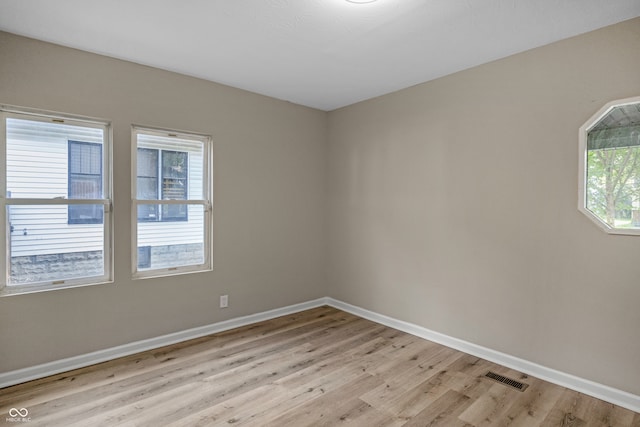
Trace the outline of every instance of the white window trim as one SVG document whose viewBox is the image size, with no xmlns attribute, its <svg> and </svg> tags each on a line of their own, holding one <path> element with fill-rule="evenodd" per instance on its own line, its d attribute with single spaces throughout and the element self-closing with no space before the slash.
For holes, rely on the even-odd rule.
<svg viewBox="0 0 640 427">
<path fill-rule="evenodd" d="M 132 279 L 142 279 L 211 271 L 213 267 L 212 260 L 213 256 L 212 239 L 212 210 L 213 191 L 212 180 L 213 176 L 212 147 L 212 138 L 207 135 L 161 128 L 133 125 L 131 135 L 131 214 L 132 240 L 131 244 L 132 274 Z M 138 226 L 137 207 L 142 204 L 161 204 L 199 205 L 203 206 L 204 220 L 204 264 L 182 266 L 138 271 Z M 137 137 L 138 133 L 168 137 L 197 140 L 203 143 L 203 199 L 171 200 L 137 200 Z"/>
<path fill-rule="evenodd" d="M 109 283 L 113 283 L 113 213 L 112 176 L 112 131 L 111 122 L 102 119 L 7 105 L 0 105 L 0 164 L 4 165 L 5 172 L 0 173 L 0 224 L 4 224 L 2 233 L 4 237 L 5 244 L 0 251 L 0 271 L 3 276 L 0 282 L 0 297 L 58 290 L 77 287 L 90 286 Z M 7 199 L 6 178 L 6 124 L 7 118 L 16 118 L 47 122 L 60 122 L 78 126 L 99 128 L 104 130 L 102 169 L 103 173 L 103 189 L 104 199 L 55 199 L 25 198 Z M 10 252 L 8 235 L 9 227 L 6 215 L 8 206 L 17 205 L 44 205 L 67 205 L 100 204 L 104 205 L 103 228 L 104 237 L 103 249 L 104 274 L 99 276 L 40 282 L 21 285 L 7 285 L 9 281 L 8 259 Z"/>
<path fill-rule="evenodd" d="M 605 116 L 616 107 L 631 104 L 640 103 L 640 96 L 609 102 L 585 122 L 579 129 L 579 164 L 578 189 L 579 193 L 578 202 L 578 209 L 602 229 L 609 234 L 622 235 L 631 235 L 636 236 L 640 235 L 640 229 L 633 229 L 615 228 L 605 222 L 587 208 L 587 194 L 586 190 L 587 180 L 587 142 L 588 132 Z"/>
</svg>

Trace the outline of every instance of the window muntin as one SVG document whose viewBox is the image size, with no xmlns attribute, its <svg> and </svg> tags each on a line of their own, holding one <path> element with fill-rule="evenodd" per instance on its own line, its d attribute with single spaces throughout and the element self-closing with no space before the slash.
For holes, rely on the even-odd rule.
<svg viewBox="0 0 640 427">
<path fill-rule="evenodd" d="M 640 97 L 609 103 L 580 128 L 580 210 L 609 233 L 620 234 L 640 234 Z"/>
<path fill-rule="evenodd" d="M 111 280 L 110 128 L 108 123 L 91 119 L 9 107 L 0 107 L 0 161 L 5 169 L 0 175 L 0 221 L 7 226 L 2 227 L 6 243 L 0 250 L 2 277 L 0 281 L 0 295 L 8 295 L 107 282 Z"/>
<path fill-rule="evenodd" d="M 132 153 L 134 157 L 132 176 L 135 186 L 132 190 L 134 202 L 132 215 L 134 219 L 132 248 L 134 277 L 150 277 L 187 272 L 209 270 L 211 266 L 211 229 L 210 140 L 208 136 L 134 127 Z"/>
</svg>

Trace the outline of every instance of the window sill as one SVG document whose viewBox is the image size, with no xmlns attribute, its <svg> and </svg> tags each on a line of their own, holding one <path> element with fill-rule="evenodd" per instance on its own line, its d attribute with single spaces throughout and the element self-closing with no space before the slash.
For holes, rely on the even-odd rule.
<svg viewBox="0 0 640 427">
<path fill-rule="evenodd" d="M 198 273 L 204 273 L 212 271 L 214 269 L 208 265 L 197 265 L 195 266 L 190 266 L 159 269 L 139 271 L 134 272 L 132 276 L 133 280 L 167 277 L 179 275 Z"/>
<path fill-rule="evenodd" d="M 99 285 L 112 284 L 113 280 L 105 280 L 101 277 L 98 282 L 88 283 L 84 282 L 80 283 L 71 281 L 61 284 L 55 284 L 49 283 L 45 284 L 25 285 L 8 285 L 0 289 L 0 298 L 13 296 L 30 294 L 53 291 L 73 288 L 93 286 Z"/>
</svg>

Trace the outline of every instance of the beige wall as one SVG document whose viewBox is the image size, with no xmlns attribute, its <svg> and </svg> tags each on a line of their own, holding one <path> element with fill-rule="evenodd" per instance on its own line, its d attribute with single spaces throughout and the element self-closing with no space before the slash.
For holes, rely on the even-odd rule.
<svg viewBox="0 0 640 427">
<path fill-rule="evenodd" d="M 0 299 L 0 371 L 15 369 L 311 299 L 327 295 L 443 333 L 640 395 L 640 309 L 640 238 L 607 235 L 577 211 L 577 127 L 609 100 L 640 94 L 640 19 L 636 19 L 329 113 L 325 113 L 184 76 L 0 33 L 0 102 L 113 119 L 115 152 L 116 284 Z M 131 123 L 188 130 L 213 134 L 215 163 L 214 272 L 173 278 L 130 281 L 129 128 Z M 232 307 L 220 311 L 216 301 L 221 293 L 229 293 Z"/>
<path fill-rule="evenodd" d="M 99 117 L 112 120 L 114 133 L 115 189 L 115 284 L 0 298 L 0 372 L 16 369 L 97 350 L 325 296 L 324 231 L 326 128 L 326 113 L 192 78 L 11 35 L 0 32 L 0 103 Z M 130 128 L 132 123 L 212 134 L 214 142 L 214 272 L 132 281 L 130 277 Z M 223 310 L 217 309 L 219 294 L 230 295 L 230 308 Z"/>
<path fill-rule="evenodd" d="M 607 235 L 577 210 L 578 127 L 608 101 L 640 94 L 640 18 L 527 52 L 329 113 L 329 296 L 468 341 L 640 395 L 640 238 Z"/>
</svg>

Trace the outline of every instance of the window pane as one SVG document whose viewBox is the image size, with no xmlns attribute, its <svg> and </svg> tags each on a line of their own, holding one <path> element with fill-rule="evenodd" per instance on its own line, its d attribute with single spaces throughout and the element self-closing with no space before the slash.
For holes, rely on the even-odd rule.
<svg viewBox="0 0 640 427">
<path fill-rule="evenodd" d="M 163 174 L 163 178 L 181 178 L 186 179 L 187 177 L 188 156 L 186 152 L 166 151 L 166 150 L 162 152 Z"/>
<path fill-rule="evenodd" d="M 188 195 L 188 187 L 187 172 L 188 156 L 186 152 L 168 151 L 162 150 L 162 200 L 186 200 Z M 187 205 L 164 205 L 162 209 L 161 221 L 188 221 Z"/>
<path fill-rule="evenodd" d="M 100 176 L 102 168 L 102 146 L 103 145 L 77 141 L 69 141 L 69 173 L 73 174 L 90 175 L 95 175 Z"/>
<path fill-rule="evenodd" d="M 73 198 L 70 194 L 69 174 L 97 176 L 102 176 L 101 166 L 104 141 L 104 132 L 102 128 L 98 128 L 22 119 L 6 118 L 7 192 L 14 198 L 49 198 L 60 197 Z M 73 162 L 68 165 L 70 156 L 70 141 L 83 141 L 74 148 Z M 99 198 L 102 198 L 102 186 L 99 186 Z M 88 191 L 95 192 L 96 187 Z"/>
<path fill-rule="evenodd" d="M 71 174 L 69 178 L 69 199 L 98 199 L 102 198 L 101 184 L 102 180 L 101 176 L 81 175 L 75 175 Z"/>
<path fill-rule="evenodd" d="M 104 259 L 103 254 L 104 228 L 102 223 L 82 225 L 70 227 L 67 223 L 67 215 L 70 205 L 15 205 L 6 207 L 10 225 L 9 230 L 9 285 L 29 284 L 38 282 L 64 280 L 76 278 L 100 276 L 104 275 Z M 103 205 L 76 205 L 72 208 L 82 207 L 94 212 L 103 210 Z"/>
<path fill-rule="evenodd" d="M 137 148 L 137 181 L 136 185 L 137 198 L 143 200 L 158 200 L 158 162 L 159 150 L 142 148 Z M 138 211 L 138 221 L 159 221 L 157 206 L 147 205 L 141 205 Z"/>
<path fill-rule="evenodd" d="M 158 182 L 157 178 L 149 177 L 140 177 L 140 175 L 137 179 L 137 195 L 138 199 L 145 200 L 157 200 L 158 188 Z"/>
<path fill-rule="evenodd" d="M 162 221 L 188 221 L 188 208 L 187 210 L 188 205 L 163 205 L 162 208 L 162 218 L 161 216 Z"/>
<path fill-rule="evenodd" d="M 146 269 L 152 269 L 167 268 L 192 265 L 199 265 L 205 263 L 204 256 L 204 209 L 202 205 L 168 205 L 159 204 L 155 205 L 138 205 L 138 216 L 142 215 L 143 210 L 151 206 L 156 209 L 171 212 L 184 212 L 188 217 L 188 221 L 174 223 L 156 222 L 152 223 L 144 222 L 138 222 L 138 244 L 139 254 L 143 251 L 148 251 L 148 256 L 138 257 L 138 268 L 141 272 Z M 147 247 L 150 249 L 141 249 Z"/>
<path fill-rule="evenodd" d="M 634 235 L 640 235 L 640 97 L 612 102 L 606 105 L 580 128 L 580 176 L 584 178 L 579 187 L 579 195 L 581 202 L 579 209 L 608 233 Z"/>
<path fill-rule="evenodd" d="M 159 193 L 154 198 L 178 200 L 188 199 L 193 200 L 201 200 L 205 197 L 203 192 L 204 156 L 205 143 L 200 140 L 175 137 L 168 137 L 149 134 L 137 133 L 138 158 L 136 174 L 140 183 L 141 176 L 158 177 L 158 173 L 151 175 L 152 166 L 157 165 L 160 160 L 160 186 Z M 155 152 L 157 157 L 143 161 L 151 156 L 150 152 Z M 143 199 L 142 195 L 138 195 L 138 199 Z M 152 198 L 145 198 L 145 200 L 152 200 Z M 141 155 L 142 150 L 147 152 Z"/>
<path fill-rule="evenodd" d="M 71 205 L 68 210 L 68 224 L 103 224 L 103 213 L 104 209 L 103 205 Z"/>
<path fill-rule="evenodd" d="M 636 146 L 601 149 L 595 149 L 587 151 L 587 187 L 586 196 L 588 209 L 609 225 L 616 228 L 640 228 L 640 146 Z"/>
<path fill-rule="evenodd" d="M 69 172 L 68 179 L 68 199 L 99 199 L 103 197 L 102 186 L 102 144 L 98 144 L 78 141 L 68 141 L 68 168 Z M 69 206 L 68 215 L 68 224 L 77 224 L 102 223 L 103 215 L 103 210 L 102 206 L 98 206 L 82 205 Z"/>
<path fill-rule="evenodd" d="M 158 177 L 158 158 L 159 150 L 153 149 L 137 148 L 137 177 Z"/>
<path fill-rule="evenodd" d="M 164 178 L 162 188 L 163 200 L 187 200 L 187 179 L 178 179 Z"/>
<path fill-rule="evenodd" d="M 158 205 L 139 205 L 138 208 L 138 217 L 137 217 L 139 221 L 159 221 L 160 219 L 158 215 Z"/>
</svg>

